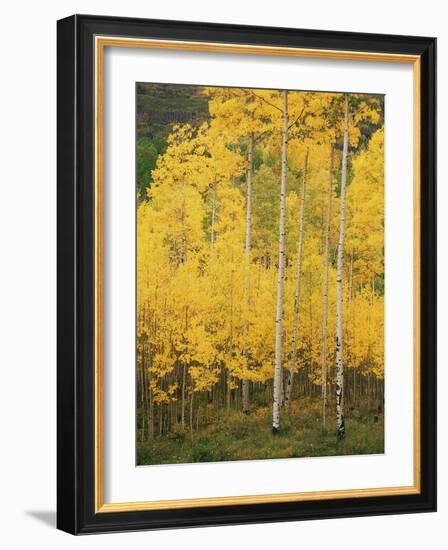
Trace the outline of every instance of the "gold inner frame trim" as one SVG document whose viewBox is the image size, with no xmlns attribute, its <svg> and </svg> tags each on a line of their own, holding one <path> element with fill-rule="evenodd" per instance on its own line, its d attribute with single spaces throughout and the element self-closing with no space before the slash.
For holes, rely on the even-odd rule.
<svg viewBox="0 0 448 550">
<path fill-rule="evenodd" d="M 95 513 L 102 513 L 233 505 L 308 501 L 419 494 L 421 490 L 421 476 L 420 371 L 421 367 L 420 346 L 420 276 L 421 262 L 420 239 L 420 126 L 421 108 L 420 87 L 421 81 L 420 56 L 384 53 L 266 46 L 189 41 L 126 38 L 109 36 L 96 36 L 94 45 L 95 65 L 95 320 L 95 358 L 94 362 L 95 376 L 95 423 L 94 428 L 95 446 L 95 492 L 94 503 Z M 228 53 L 374 62 L 404 63 L 413 65 L 413 194 L 414 254 L 413 277 L 414 316 L 413 391 L 413 463 L 413 485 L 408 486 L 319 491 L 187 499 L 112 503 L 104 503 L 104 358 L 103 354 L 104 338 L 104 180 L 104 53 L 106 47 L 138 48 L 216 53 Z"/>
</svg>

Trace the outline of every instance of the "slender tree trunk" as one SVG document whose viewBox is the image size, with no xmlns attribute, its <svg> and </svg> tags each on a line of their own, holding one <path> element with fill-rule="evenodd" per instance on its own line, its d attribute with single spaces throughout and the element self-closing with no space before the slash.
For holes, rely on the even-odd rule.
<svg viewBox="0 0 448 550">
<path fill-rule="evenodd" d="M 151 389 L 149 389 L 148 394 L 149 398 L 148 396 L 149 401 L 148 408 L 149 409 L 147 418 L 148 430 L 148 438 L 151 439 L 154 437 L 154 409 L 152 393 Z"/>
<path fill-rule="evenodd" d="M 370 414 L 371 395 L 370 380 L 371 379 L 370 372 L 367 376 L 367 402 L 368 414 Z"/>
<path fill-rule="evenodd" d="M 231 286 L 230 293 L 230 323 L 229 346 L 229 367 L 227 373 L 227 400 L 226 405 L 228 412 L 231 407 L 231 375 L 233 364 L 233 292 L 234 276 L 234 272 L 232 268 L 230 282 Z M 233 261 L 233 255 L 232 257 L 232 263 Z"/>
<path fill-rule="evenodd" d="M 354 257 L 353 250 L 352 248 L 350 260 L 349 280 L 349 292 L 348 292 L 350 304 L 352 302 L 353 296 L 353 267 Z"/>
<path fill-rule="evenodd" d="M 186 401 L 185 397 L 186 391 L 186 377 L 187 371 L 185 362 L 183 362 L 182 379 L 182 393 L 181 416 L 181 420 L 182 428 L 185 428 L 185 409 Z M 185 332 L 188 328 L 188 304 L 185 308 Z"/>
<path fill-rule="evenodd" d="M 216 181 L 213 186 L 212 199 L 211 223 L 210 230 L 210 249 L 211 253 L 213 253 L 215 241 L 215 233 L 216 211 Z"/>
<path fill-rule="evenodd" d="M 140 404 L 142 413 L 142 417 L 141 440 L 143 441 L 145 437 L 145 418 L 148 413 L 148 411 L 145 405 L 145 371 L 144 373 L 145 365 L 145 346 L 143 345 L 141 353 L 140 362 L 140 368 L 138 368 L 138 382 L 140 389 Z"/>
<path fill-rule="evenodd" d="M 322 380 L 322 413 L 323 425 L 325 428 L 326 420 L 327 390 L 327 331 L 328 309 L 328 270 L 329 258 L 330 236 L 332 208 L 333 180 L 334 156 L 334 145 L 331 143 L 330 163 L 327 206 L 327 217 L 325 239 L 324 266 L 323 308 L 322 329 L 322 353 L 321 358 Z"/>
<path fill-rule="evenodd" d="M 145 440 L 145 422 L 146 414 L 145 409 L 146 408 L 142 407 L 142 430 L 140 436 L 140 440 L 143 441 Z"/>
<path fill-rule="evenodd" d="M 243 379 L 242 384 L 242 401 L 243 413 L 248 414 L 249 412 L 249 380 L 247 379 Z"/>
<path fill-rule="evenodd" d="M 337 435 L 338 439 L 343 439 L 345 435 L 344 402 L 344 378 L 343 355 L 343 323 L 342 300 L 342 283 L 344 251 L 346 204 L 347 157 L 348 155 L 348 94 L 345 95 L 343 149 L 342 156 L 341 183 L 340 210 L 340 229 L 338 246 L 337 269 L 337 311 L 336 334 L 336 391 L 337 425 Z"/>
<path fill-rule="evenodd" d="M 322 255 L 323 253 L 324 232 L 324 207 L 322 207 L 321 220 L 321 231 L 319 243 L 319 255 Z"/>
<path fill-rule="evenodd" d="M 252 184 L 253 162 L 254 137 L 252 133 L 249 138 L 248 153 L 247 183 L 246 204 L 246 224 L 245 247 L 246 262 L 245 285 L 245 298 L 246 316 L 248 313 L 250 302 L 250 275 L 251 253 L 251 228 L 252 206 Z M 249 413 L 249 380 L 245 378 L 242 381 L 242 390 L 243 412 L 245 414 Z M 249 367 L 249 352 L 246 346 L 245 352 L 246 372 Z M 246 326 L 246 340 L 248 337 L 248 326 Z"/>
<path fill-rule="evenodd" d="M 292 338 L 292 348 L 290 362 L 290 366 L 287 378 L 285 396 L 285 406 L 287 410 L 289 408 L 294 380 L 294 374 L 297 351 L 298 321 L 299 319 L 300 294 L 302 263 L 302 256 L 304 229 L 305 196 L 308 165 L 308 150 L 305 157 L 303 176 L 301 188 L 301 203 L 300 212 L 299 233 L 297 257 L 297 269 L 296 284 L 294 306 L 293 329 Z"/>
<path fill-rule="evenodd" d="M 193 411 L 194 397 L 194 393 L 193 388 L 192 388 L 190 400 L 190 432 L 191 440 L 193 437 Z"/>
<path fill-rule="evenodd" d="M 273 421 L 272 430 L 274 434 L 278 432 L 280 428 L 280 404 L 282 389 L 282 364 L 283 340 L 282 335 L 284 278 L 285 262 L 285 221 L 286 199 L 286 180 L 287 158 L 288 130 L 288 92 L 283 90 L 283 102 L 284 100 L 283 115 L 282 148 L 281 179 L 280 202 L 279 237 L 279 250 L 278 271 L 277 294 L 276 319 L 275 360 L 274 374 L 273 403 Z"/>
<path fill-rule="evenodd" d="M 161 436 L 163 433 L 163 403 L 160 403 L 159 406 L 159 435 Z"/>
<path fill-rule="evenodd" d="M 150 395 L 151 391 L 149 387 L 149 373 L 147 370 L 146 361 L 143 366 L 143 370 L 144 396 L 145 404 L 144 408 L 147 418 L 147 423 L 149 427 L 151 420 L 148 416 L 151 416 L 150 405 Z M 148 431 L 148 437 L 153 437 L 150 428 Z"/>
<path fill-rule="evenodd" d="M 185 400 L 186 380 L 186 367 L 184 362 L 182 369 L 183 367 L 182 374 L 182 394 L 181 415 L 181 420 L 182 428 L 186 427 L 185 426 Z"/>
<path fill-rule="evenodd" d="M 149 369 L 148 372 L 148 382 L 149 390 L 148 388 L 149 400 L 149 437 L 151 440 L 154 436 L 154 400 L 152 395 L 151 382 L 151 373 Z"/>
</svg>

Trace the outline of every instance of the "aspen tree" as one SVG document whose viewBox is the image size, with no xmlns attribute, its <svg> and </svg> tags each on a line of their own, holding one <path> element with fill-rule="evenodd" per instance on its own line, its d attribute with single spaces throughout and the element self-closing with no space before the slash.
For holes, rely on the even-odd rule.
<svg viewBox="0 0 448 550">
<path fill-rule="evenodd" d="M 294 300 L 294 313 L 293 322 L 292 347 L 289 370 L 286 384 L 285 407 L 289 409 L 294 379 L 294 374 L 297 351 L 297 340 L 299 313 L 302 264 L 302 256 L 304 232 L 305 202 L 306 182 L 307 178 L 309 153 L 307 149 L 305 158 L 302 179 L 300 202 L 299 233 L 297 259 L 296 286 Z"/>
<path fill-rule="evenodd" d="M 280 199 L 279 232 L 279 246 L 278 267 L 277 290 L 276 323 L 275 352 L 274 380 L 273 395 L 273 417 L 272 430 L 274 434 L 279 432 L 280 426 L 280 404 L 282 388 L 283 337 L 282 331 L 283 311 L 284 276 L 285 266 L 285 221 L 286 199 L 286 181 L 287 159 L 288 131 L 288 92 L 283 90 L 283 118 L 281 172 Z"/>
<path fill-rule="evenodd" d="M 252 132 L 249 137 L 248 154 L 247 180 L 246 199 L 246 221 L 245 244 L 246 265 L 245 286 L 245 294 L 246 310 L 248 310 L 250 301 L 250 276 L 251 254 L 251 242 L 252 220 L 252 185 L 253 163 L 254 141 L 254 136 Z M 247 414 L 249 411 L 249 380 L 245 377 L 242 382 L 242 390 L 243 412 Z M 246 360 L 246 368 L 248 368 L 248 349 L 245 350 Z"/>
<path fill-rule="evenodd" d="M 333 179 L 334 151 L 334 144 L 331 143 L 329 177 L 327 199 L 327 219 L 325 233 L 324 271 L 323 296 L 322 336 L 322 356 L 321 361 L 322 383 L 322 411 L 323 425 L 325 428 L 326 418 L 327 392 L 327 334 L 328 312 L 328 267 L 330 240 L 331 219 L 332 209 Z"/>
<path fill-rule="evenodd" d="M 252 231 L 252 192 L 254 165 L 254 150 L 256 142 L 260 142 L 265 134 L 268 134 L 271 128 L 270 117 L 260 99 L 252 90 L 220 88 L 210 88 L 205 91 L 211 99 L 209 106 L 211 113 L 214 117 L 213 123 L 220 132 L 220 136 L 224 136 L 229 141 L 243 140 L 247 145 L 246 196 L 246 211 L 245 244 L 244 242 L 246 272 L 244 283 L 245 292 L 244 301 L 246 309 L 245 316 L 247 320 L 244 329 L 244 333 L 246 341 L 250 338 L 250 324 L 249 320 L 250 300 L 251 251 Z M 244 413 L 249 413 L 249 395 L 251 371 L 250 364 L 250 352 L 247 343 L 243 352 L 245 359 L 245 367 L 242 378 L 242 409 Z"/>
<path fill-rule="evenodd" d="M 336 402 L 337 424 L 337 435 L 338 439 L 342 439 L 346 436 L 345 429 L 344 404 L 344 376 L 343 353 L 343 308 L 342 310 L 343 292 L 342 280 L 343 274 L 344 248 L 346 209 L 347 160 L 348 152 L 348 126 L 349 114 L 348 95 L 346 92 L 344 104 L 344 118 L 343 141 L 341 176 L 340 215 L 340 221 L 337 262 L 337 313 L 336 336 Z"/>
</svg>

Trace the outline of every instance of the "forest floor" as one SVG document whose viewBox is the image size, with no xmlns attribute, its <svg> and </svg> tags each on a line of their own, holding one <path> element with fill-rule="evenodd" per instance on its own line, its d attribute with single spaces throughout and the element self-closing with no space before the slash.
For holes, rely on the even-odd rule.
<svg viewBox="0 0 448 550">
<path fill-rule="evenodd" d="M 384 417 L 365 403 L 357 407 L 348 405 L 346 415 L 346 439 L 337 442 L 333 417 L 333 407 L 329 406 L 327 412 L 327 429 L 322 428 L 321 403 L 319 397 L 314 398 L 304 398 L 299 402 L 292 402 L 290 412 L 282 412 L 280 433 L 273 435 L 270 428 L 272 411 L 270 407 L 259 407 L 246 415 L 241 412 L 221 410 L 213 422 L 194 430 L 192 435 L 189 429 L 184 429 L 179 425 L 170 433 L 145 442 L 137 441 L 137 465 L 207 462 L 262 459 L 371 454 L 380 454 L 384 452 Z"/>
</svg>

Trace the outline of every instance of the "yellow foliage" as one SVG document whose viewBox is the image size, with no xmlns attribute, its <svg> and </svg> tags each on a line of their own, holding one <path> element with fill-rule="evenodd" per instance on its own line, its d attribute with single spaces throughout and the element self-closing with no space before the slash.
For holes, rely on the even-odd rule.
<svg viewBox="0 0 448 550">
<path fill-rule="evenodd" d="M 282 123 L 281 96 L 279 91 L 207 88 L 211 120 L 198 128 L 187 125 L 174 126 L 170 135 L 166 152 L 159 156 L 147 200 L 137 206 L 137 338 L 139 355 L 145 363 L 152 397 L 156 404 L 179 400 L 185 375 L 186 392 L 211 392 L 226 371 L 228 388 L 237 388 L 239 379 L 266 384 L 273 376 L 277 271 L 278 207 L 262 190 L 269 188 L 278 194 L 280 160 L 278 138 Z M 323 254 L 330 144 L 340 144 L 342 126 L 339 112 L 342 94 L 289 92 L 290 140 L 288 145 L 286 266 L 284 308 L 284 367 L 288 368 L 291 347 L 300 202 L 300 188 L 305 156 L 309 154 L 305 209 L 304 240 L 296 370 L 310 368 L 312 383 L 320 384 L 319 368 L 322 348 Z M 373 134 L 367 146 L 352 155 L 347 200 L 347 223 L 344 284 L 344 355 L 348 366 L 381 379 L 384 375 L 383 344 L 384 217 L 383 132 L 381 128 Z M 335 177 L 330 236 L 327 363 L 331 364 L 334 353 L 336 294 L 335 252 L 337 245 L 339 216 L 337 178 Z M 247 142 L 250 136 L 255 138 L 257 156 L 261 161 L 254 179 L 254 207 L 258 206 L 257 216 L 252 218 L 253 243 L 249 263 L 245 254 Z M 359 123 L 363 121 L 378 122 L 379 113 L 360 96 L 357 110 L 350 122 L 350 147 L 357 147 L 361 134 Z M 335 176 L 339 166 L 339 153 L 337 148 Z"/>
</svg>

